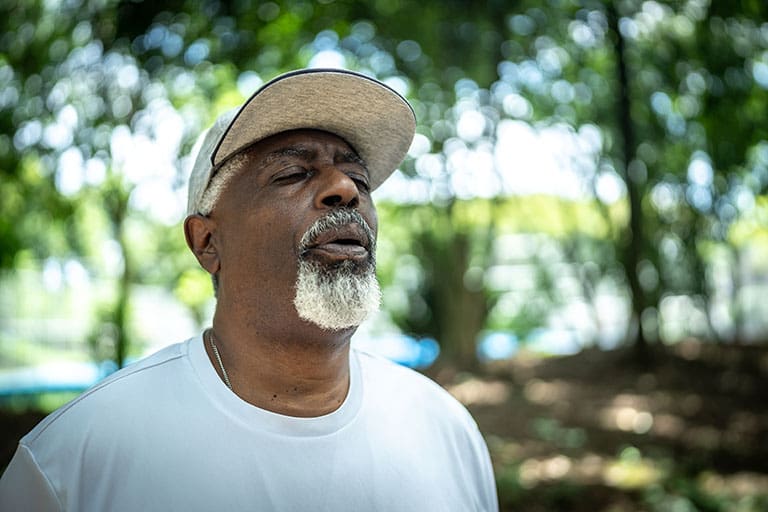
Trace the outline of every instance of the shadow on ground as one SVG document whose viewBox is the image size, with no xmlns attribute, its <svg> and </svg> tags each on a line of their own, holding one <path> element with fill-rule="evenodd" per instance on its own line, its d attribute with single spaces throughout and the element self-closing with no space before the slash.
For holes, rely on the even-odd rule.
<svg viewBox="0 0 768 512">
<path fill-rule="evenodd" d="M 768 511 L 768 347 L 703 345 L 692 341 L 670 348 L 654 348 L 642 362 L 629 350 L 610 351 L 588 350 L 573 356 L 552 358 L 518 357 L 513 361 L 488 367 L 479 375 L 438 375 L 438 379 L 471 410 L 489 443 L 498 481 L 502 510 L 529 511 Z"/>
</svg>

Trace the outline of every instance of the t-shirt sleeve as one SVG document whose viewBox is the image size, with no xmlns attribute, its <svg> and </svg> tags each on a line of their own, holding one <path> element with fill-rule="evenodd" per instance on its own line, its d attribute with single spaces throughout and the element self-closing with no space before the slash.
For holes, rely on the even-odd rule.
<svg viewBox="0 0 768 512">
<path fill-rule="evenodd" d="M 475 436 L 475 451 L 480 469 L 477 476 L 479 477 L 478 488 L 481 494 L 480 498 L 482 502 L 481 511 L 497 512 L 499 508 L 495 478 L 488 448 L 481 434 L 478 430 Z"/>
<path fill-rule="evenodd" d="M 13 458 L 0 479 L 0 510 L 6 511 L 19 510 L 31 510 L 44 512 L 53 511 L 62 511 L 63 509 L 50 483 L 36 462 L 34 456 L 27 446 L 20 444 L 17 449 Z"/>
</svg>

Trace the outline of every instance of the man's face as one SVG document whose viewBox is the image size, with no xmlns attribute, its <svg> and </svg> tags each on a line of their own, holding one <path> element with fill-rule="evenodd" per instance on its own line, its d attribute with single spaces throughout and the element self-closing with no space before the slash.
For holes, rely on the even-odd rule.
<svg viewBox="0 0 768 512">
<path fill-rule="evenodd" d="M 262 310 L 296 308 L 301 317 L 328 329 L 339 329 L 359 324 L 363 317 L 378 304 L 379 293 L 375 280 L 375 240 L 377 229 L 377 218 L 368 187 L 368 173 L 363 163 L 345 141 L 329 133 L 312 130 L 298 130 L 279 134 L 259 142 L 247 151 L 243 166 L 227 184 L 210 216 L 217 226 L 214 238 L 220 261 L 219 280 L 219 300 L 230 295 L 239 302 Z M 358 309 L 350 315 L 344 311 Z"/>
</svg>

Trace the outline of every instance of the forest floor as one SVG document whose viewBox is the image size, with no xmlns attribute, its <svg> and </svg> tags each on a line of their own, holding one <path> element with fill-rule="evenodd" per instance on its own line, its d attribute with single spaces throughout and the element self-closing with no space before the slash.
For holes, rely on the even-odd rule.
<svg viewBox="0 0 768 512">
<path fill-rule="evenodd" d="M 510 362 L 496 363 L 471 373 L 436 370 L 431 375 L 468 406 L 487 440 L 494 465 L 502 511 L 664 512 L 671 511 L 753 512 L 768 510 L 768 346 L 703 345 L 692 341 L 668 348 L 654 347 L 642 362 L 629 349 L 613 351 L 587 350 L 572 356 L 545 358 L 522 354 Z M 0 411 L 0 469 L 9 462 L 18 439 L 42 419 L 42 413 Z"/>
<path fill-rule="evenodd" d="M 488 442 L 496 473 L 502 510 L 599 512 L 666 511 L 768 511 L 768 346 L 703 345 L 692 340 L 673 347 L 653 347 L 643 361 L 630 349 L 613 351 L 587 350 L 572 356 L 546 358 L 520 356 L 509 362 L 491 366 L 475 374 L 439 373 L 434 377 L 470 408 Z"/>
</svg>

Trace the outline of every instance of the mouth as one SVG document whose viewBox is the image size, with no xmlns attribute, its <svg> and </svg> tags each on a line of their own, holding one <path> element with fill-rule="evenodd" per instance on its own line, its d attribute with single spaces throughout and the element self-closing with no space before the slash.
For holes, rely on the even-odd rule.
<svg viewBox="0 0 768 512">
<path fill-rule="evenodd" d="M 354 260 L 363 260 L 369 258 L 371 243 L 363 227 L 355 223 L 351 223 L 322 231 L 304 250 L 303 255 L 319 257 L 326 260 L 337 261 L 349 259 Z"/>
</svg>

